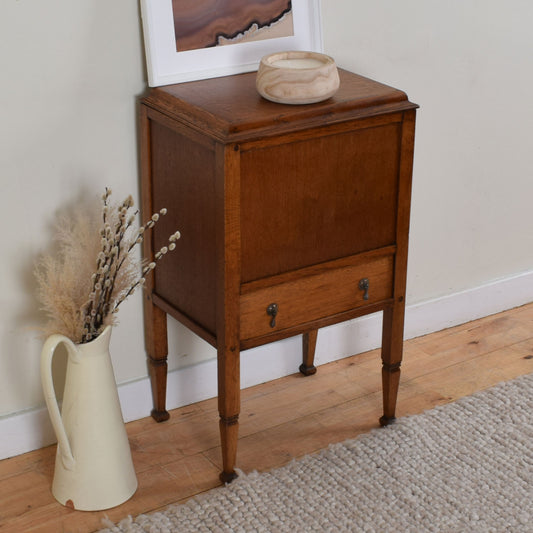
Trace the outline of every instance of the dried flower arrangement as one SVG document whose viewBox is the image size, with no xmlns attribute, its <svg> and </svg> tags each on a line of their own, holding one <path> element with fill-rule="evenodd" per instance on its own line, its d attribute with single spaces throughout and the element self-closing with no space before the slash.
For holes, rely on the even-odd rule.
<svg viewBox="0 0 533 533">
<path fill-rule="evenodd" d="M 115 324 L 118 308 L 138 287 L 143 285 L 146 277 L 155 267 L 157 262 L 166 254 L 176 248 L 176 242 L 180 237 L 179 230 L 170 236 L 168 245 L 162 247 L 155 255 L 153 262 L 145 262 L 136 258 L 135 247 L 143 241 L 145 231 L 151 229 L 166 212 L 165 208 L 154 214 L 147 223 L 135 230 L 134 225 L 137 212 L 132 213 L 133 199 L 129 195 L 122 203 L 110 205 L 111 189 L 107 188 L 102 197 L 101 212 L 85 212 L 81 210 L 70 217 L 63 217 L 57 225 L 58 253 L 43 255 L 38 262 L 35 273 L 38 285 L 38 296 L 49 319 L 44 334 L 61 333 L 76 343 L 86 343 L 96 338 L 107 325 Z"/>
</svg>

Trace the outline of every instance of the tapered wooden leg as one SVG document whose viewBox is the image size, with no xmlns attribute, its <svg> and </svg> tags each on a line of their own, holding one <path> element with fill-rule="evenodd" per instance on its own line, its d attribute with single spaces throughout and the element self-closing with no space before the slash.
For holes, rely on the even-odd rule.
<svg viewBox="0 0 533 533">
<path fill-rule="evenodd" d="M 220 419 L 219 425 L 220 429 L 223 469 L 220 475 L 221 482 L 228 483 L 237 477 L 235 470 L 238 438 L 240 403 L 240 357 L 239 348 L 234 345 L 228 349 L 218 348 L 218 399 Z"/>
<path fill-rule="evenodd" d="M 396 405 L 400 378 L 400 369 L 403 353 L 403 338 L 404 316 L 405 308 L 402 298 L 402 303 L 397 303 L 383 312 L 382 369 L 383 403 L 384 413 L 379 422 L 383 427 L 392 422 L 395 418 Z"/>
<path fill-rule="evenodd" d="M 238 145 L 217 143 L 215 148 L 216 162 L 216 175 L 214 180 L 216 200 L 215 204 L 217 273 L 216 284 L 216 333 L 217 353 L 219 426 L 220 430 L 223 467 L 219 478 L 227 484 L 237 477 L 235 470 L 237 450 L 240 404 L 240 291 L 241 285 L 240 200 L 240 149 Z"/>
<path fill-rule="evenodd" d="M 315 374 L 317 370 L 314 365 L 314 361 L 317 338 L 318 330 L 311 330 L 311 331 L 304 333 L 302 339 L 303 357 L 303 361 L 299 368 L 299 370 L 303 375 L 307 376 Z"/>
<path fill-rule="evenodd" d="M 167 324 L 166 313 L 153 304 L 148 293 L 145 298 L 144 307 L 145 339 L 145 344 L 148 357 L 148 367 L 151 383 L 153 402 L 153 409 L 150 415 L 158 422 L 168 420 L 170 416 L 166 408 L 167 368 L 168 343 L 167 336 Z"/>
</svg>

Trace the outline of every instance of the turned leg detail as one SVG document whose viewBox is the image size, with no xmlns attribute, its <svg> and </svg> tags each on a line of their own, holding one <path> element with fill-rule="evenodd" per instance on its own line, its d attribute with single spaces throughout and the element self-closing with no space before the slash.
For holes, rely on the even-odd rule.
<svg viewBox="0 0 533 533">
<path fill-rule="evenodd" d="M 236 344 L 227 348 L 219 347 L 218 352 L 218 403 L 220 419 L 219 424 L 223 467 L 220 478 L 223 483 L 229 483 L 238 476 L 235 471 L 238 437 L 240 405 L 240 353 Z"/>
<path fill-rule="evenodd" d="M 219 478 L 224 483 L 229 483 L 239 476 L 235 471 L 238 437 L 239 424 L 238 421 L 239 416 L 238 414 L 231 417 L 225 417 L 221 415 L 219 423 L 222 454 L 223 468 Z"/>
<path fill-rule="evenodd" d="M 395 411 L 400 378 L 400 369 L 401 363 L 397 363 L 392 365 L 388 365 L 384 363 L 382 369 L 383 397 L 384 414 L 379 421 L 381 426 L 385 426 L 391 423 L 395 418 Z"/>
<path fill-rule="evenodd" d="M 151 415 L 156 422 L 162 422 L 169 419 L 170 415 L 166 408 L 167 371 L 167 357 L 161 358 L 154 358 L 148 354 L 148 364 L 152 390 L 153 404 Z"/>
<path fill-rule="evenodd" d="M 239 416 L 238 414 L 231 417 L 225 417 L 221 416 L 219 424 L 220 430 L 223 464 L 223 469 L 219 477 L 223 483 L 229 483 L 238 477 L 234 469 L 235 468 L 236 460 L 238 436 L 238 420 Z"/>
<path fill-rule="evenodd" d="M 307 376 L 315 374 L 317 370 L 314 365 L 314 361 L 316 346 L 318 330 L 311 330 L 311 331 L 304 333 L 302 337 L 303 361 L 299 368 L 299 370 L 303 375 Z"/>
<path fill-rule="evenodd" d="M 145 344 L 148 357 L 148 369 L 151 383 L 153 402 L 153 409 L 150 414 L 158 423 L 169 419 L 170 415 L 166 409 L 167 371 L 167 360 L 168 350 L 166 313 L 153 304 L 148 294 L 145 299 L 144 311 L 145 329 Z"/>
<path fill-rule="evenodd" d="M 402 300 L 383 312 L 382 369 L 383 405 L 383 415 L 379 421 L 382 426 L 386 426 L 394 420 L 400 379 L 400 369 L 402 361 L 403 351 L 403 340 L 404 312 L 405 308 L 402 297 Z"/>
</svg>

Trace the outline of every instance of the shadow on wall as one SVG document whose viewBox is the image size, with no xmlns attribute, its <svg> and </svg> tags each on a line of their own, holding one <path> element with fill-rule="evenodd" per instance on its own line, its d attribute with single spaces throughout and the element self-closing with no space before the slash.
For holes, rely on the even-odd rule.
<svg viewBox="0 0 533 533">
<path fill-rule="evenodd" d="M 46 229 L 45 233 L 50 236 L 46 243 L 37 249 L 28 246 L 30 249 L 17 255 L 19 293 L 25 296 L 24 302 L 20 302 L 19 312 L 14 314 L 6 345 L 7 352 L 13 356 L 8 366 L 8 379 L 6 385 L 10 389 L 8 393 L 10 397 L 19 399 L 27 394 L 27 376 L 18 367 L 23 358 L 15 356 L 30 350 L 35 353 L 33 359 L 35 366 L 30 373 L 37 373 L 40 366 L 40 349 L 47 335 L 47 318 L 38 296 L 39 286 L 36 276 L 36 270 L 40 259 L 45 255 L 53 256 L 58 252 L 59 246 L 56 237 L 58 233 L 58 226 L 74 214 L 90 209 L 94 210 L 99 201 L 98 196 L 81 185 L 79 191 L 45 221 Z M 62 399 L 65 380 L 67 356 L 66 350 L 61 344 L 57 350 L 53 360 L 52 370 L 57 398 Z"/>
</svg>

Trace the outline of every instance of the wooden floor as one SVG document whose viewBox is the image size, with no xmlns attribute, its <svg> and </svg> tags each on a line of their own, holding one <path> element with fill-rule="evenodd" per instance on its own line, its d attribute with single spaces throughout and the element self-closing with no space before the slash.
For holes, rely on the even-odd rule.
<svg viewBox="0 0 533 533">
<path fill-rule="evenodd" d="M 0 462 L 0 533 L 59 532 L 81 533 L 101 529 L 104 515 L 115 521 L 127 516 L 155 510 L 173 502 L 181 501 L 219 485 L 220 454 L 216 403 L 214 399 L 172 411 L 170 421 L 158 425 L 149 418 L 129 423 L 127 427 L 139 484 L 138 490 L 131 500 L 116 508 L 103 512 L 83 512 L 67 509 L 55 502 L 50 492 L 55 450 L 53 446 Z M 319 367 L 317 375 L 306 378 L 298 374 L 244 390 L 237 466 L 245 471 L 270 469 L 285 464 L 293 458 L 302 456 L 377 427 L 381 409 L 380 356 L 378 349 Z M 529 305 L 406 342 L 397 413 L 398 417 L 418 413 L 523 374 L 533 372 L 533 303 Z"/>
</svg>

